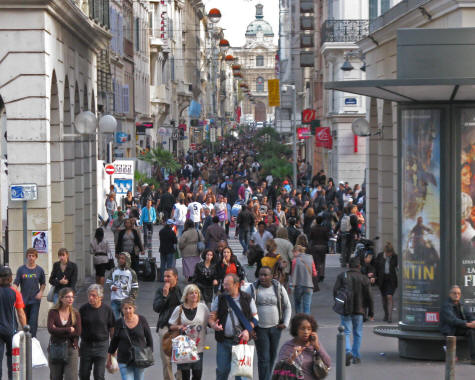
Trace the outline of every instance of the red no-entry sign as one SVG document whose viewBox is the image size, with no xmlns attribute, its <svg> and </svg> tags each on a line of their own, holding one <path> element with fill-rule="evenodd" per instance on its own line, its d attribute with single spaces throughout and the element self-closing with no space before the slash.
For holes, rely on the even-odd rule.
<svg viewBox="0 0 475 380">
<path fill-rule="evenodd" d="M 108 175 L 113 175 L 115 171 L 114 165 L 110 164 L 108 165 L 106 165 L 105 170 Z"/>
</svg>

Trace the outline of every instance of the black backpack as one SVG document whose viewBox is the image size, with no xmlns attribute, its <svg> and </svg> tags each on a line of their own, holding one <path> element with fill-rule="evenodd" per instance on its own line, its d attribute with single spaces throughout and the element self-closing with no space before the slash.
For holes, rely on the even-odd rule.
<svg viewBox="0 0 475 380">
<path fill-rule="evenodd" d="M 334 303 L 333 310 L 338 314 L 346 316 L 352 314 L 353 304 L 353 293 L 351 285 L 351 281 L 348 277 L 347 272 L 345 272 L 341 285 L 339 289 L 338 288 L 334 297 Z"/>
</svg>

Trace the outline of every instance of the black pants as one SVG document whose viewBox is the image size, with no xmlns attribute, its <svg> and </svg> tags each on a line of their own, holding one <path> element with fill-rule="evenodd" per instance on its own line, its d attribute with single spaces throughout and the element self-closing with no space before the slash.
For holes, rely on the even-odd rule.
<svg viewBox="0 0 475 380">
<path fill-rule="evenodd" d="M 6 354 L 7 360 L 8 375 L 8 379 L 11 380 L 12 378 L 12 339 L 13 335 L 8 335 L 0 334 L 0 380 L 2 379 L 2 365 L 4 352 Z M 5 348 L 6 348 L 6 352 L 5 352 Z"/>
<path fill-rule="evenodd" d="M 144 222 L 143 225 L 143 233 L 144 249 L 152 248 L 152 243 L 153 227 L 153 223 L 148 222 Z"/>
<path fill-rule="evenodd" d="M 471 359 L 471 360 L 475 360 L 475 329 L 471 328 L 461 327 L 457 327 L 455 333 L 456 336 L 466 336 L 469 342 L 470 355 Z"/>
<path fill-rule="evenodd" d="M 79 353 L 80 357 L 79 376 L 80 380 L 90 380 L 91 369 L 93 372 L 94 380 L 105 380 L 105 372 L 108 348 L 109 346 L 108 341 L 100 342 L 88 342 L 82 341 L 80 347 Z"/>
<path fill-rule="evenodd" d="M 182 380 L 200 380 L 202 376 L 203 354 L 204 353 L 199 353 L 200 359 L 199 361 L 194 363 L 188 364 L 179 365 L 177 366 L 178 370 L 181 370 L 182 378 Z"/>
</svg>

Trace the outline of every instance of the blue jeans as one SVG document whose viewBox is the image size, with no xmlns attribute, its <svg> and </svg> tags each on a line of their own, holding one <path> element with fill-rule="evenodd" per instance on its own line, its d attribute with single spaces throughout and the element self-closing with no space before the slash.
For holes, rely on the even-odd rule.
<svg viewBox="0 0 475 380">
<path fill-rule="evenodd" d="M 312 301 L 313 290 L 314 289 L 298 285 L 294 289 L 294 295 L 295 313 L 301 313 L 310 314 L 311 303 Z"/>
<path fill-rule="evenodd" d="M 232 357 L 232 342 L 230 339 L 226 339 L 222 342 L 217 342 L 217 354 L 216 359 L 217 363 L 216 374 L 216 380 L 228 380 L 229 373 L 230 373 Z M 241 377 L 240 377 L 236 376 L 235 379 L 236 380 L 246 379 Z"/>
<path fill-rule="evenodd" d="M 59 297 L 59 293 L 54 293 L 53 300 L 53 304 L 56 305 L 58 301 Z"/>
<path fill-rule="evenodd" d="M 2 369 L 3 365 L 2 365 L 4 353 L 7 359 L 8 380 L 12 380 L 12 339 L 13 335 L 8 335 L 0 334 L 0 380 L 2 379 Z"/>
<path fill-rule="evenodd" d="M 166 254 L 160 253 L 160 281 L 164 281 L 164 274 L 165 270 L 170 268 L 174 268 L 176 264 L 175 253 L 170 253 Z"/>
<path fill-rule="evenodd" d="M 354 315 L 341 316 L 341 323 L 344 328 L 345 337 L 346 341 L 346 353 L 352 353 L 353 357 L 360 358 L 360 348 L 362 339 L 363 327 L 363 315 L 359 314 L 352 314 Z M 353 333 L 353 346 L 351 346 L 351 341 L 350 334 Z"/>
<path fill-rule="evenodd" d="M 118 320 L 120 317 L 121 319 L 121 301 L 119 300 L 111 300 L 111 308 L 113 312 L 115 320 Z"/>
<path fill-rule="evenodd" d="M 258 368 L 259 380 L 270 380 L 272 375 L 272 371 L 277 355 L 277 350 L 278 348 L 282 330 L 275 327 L 269 328 L 256 328 L 257 338 L 255 343 L 258 360 Z"/>
<path fill-rule="evenodd" d="M 182 234 L 184 229 L 184 225 L 177 225 L 178 236 L 180 237 Z"/>
<path fill-rule="evenodd" d="M 119 368 L 122 380 L 143 380 L 144 378 L 144 373 L 145 369 L 143 368 L 139 368 L 132 366 L 128 366 L 127 364 L 123 363 L 119 363 Z"/>
<path fill-rule="evenodd" d="M 239 229 L 239 241 L 243 249 L 243 252 L 246 252 L 248 249 L 250 236 L 250 232 L 249 230 Z"/>
<path fill-rule="evenodd" d="M 38 318 L 40 306 L 40 302 L 39 301 L 26 305 L 24 309 L 26 315 L 27 321 L 30 327 L 31 331 L 32 337 L 36 337 L 37 330 L 38 326 Z"/>
</svg>

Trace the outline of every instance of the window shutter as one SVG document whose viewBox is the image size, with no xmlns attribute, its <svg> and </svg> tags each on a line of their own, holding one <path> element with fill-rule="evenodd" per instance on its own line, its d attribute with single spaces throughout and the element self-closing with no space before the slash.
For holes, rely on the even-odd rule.
<svg viewBox="0 0 475 380">
<path fill-rule="evenodd" d="M 128 85 L 124 85 L 122 88 L 123 94 L 123 112 L 126 114 L 130 113 L 129 112 L 129 87 Z"/>
<path fill-rule="evenodd" d="M 122 15 L 119 14 L 118 33 L 118 51 L 121 57 L 122 55 L 123 57 L 123 19 Z"/>
</svg>

